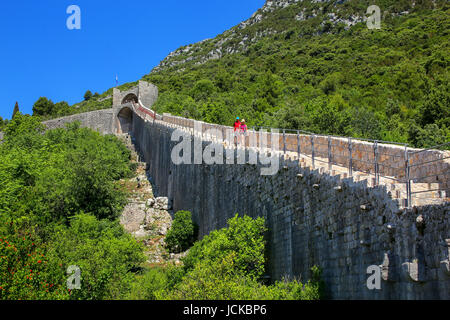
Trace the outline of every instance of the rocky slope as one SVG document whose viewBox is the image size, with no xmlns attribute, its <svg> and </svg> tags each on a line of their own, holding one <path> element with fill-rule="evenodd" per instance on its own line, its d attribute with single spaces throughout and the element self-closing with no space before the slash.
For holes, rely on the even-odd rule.
<svg viewBox="0 0 450 320">
<path fill-rule="evenodd" d="M 146 171 L 146 164 L 139 161 L 139 156 L 136 152 L 131 140 L 131 136 L 125 135 L 121 137 L 123 141 L 132 152 L 132 160 L 136 165 L 136 173 L 133 178 L 122 181 L 123 186 L 131 192 L 131 196 L 128 203 L 124 209 L 120 221 L 126 231 L 130 233 L 140 242 L 144 244 L 146 248 L 145 253 L 147 257 L 147 264 L 154 265 L 163 265 L 172 262 L 176 264 L 181 264 L 180 259 L 186 254 L 169 254 L 166 249 L 164 240 L 172 224 L 172 214 L 166 197 L 155 197 L 156 193 L 152 185 L 150 177 Z"/>
</svg>

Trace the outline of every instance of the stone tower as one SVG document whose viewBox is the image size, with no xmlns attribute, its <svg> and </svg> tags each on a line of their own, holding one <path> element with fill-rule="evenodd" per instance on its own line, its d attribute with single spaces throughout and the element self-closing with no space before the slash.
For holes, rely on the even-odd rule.
<svg viewBox="0 0 450 320">
<path fill-rule="evenodd" d="M 150 109 L 156 101 L 158 97 L 158 88 L 154 85 L 150 83 L 140 80 L 138 85 L 128 90 L 123 92 L 116 88 L 113 89 L 113 108 L 118 107 L 123 104 L 130 101 L 139 102 L 144 106 Z"/>
</svg>

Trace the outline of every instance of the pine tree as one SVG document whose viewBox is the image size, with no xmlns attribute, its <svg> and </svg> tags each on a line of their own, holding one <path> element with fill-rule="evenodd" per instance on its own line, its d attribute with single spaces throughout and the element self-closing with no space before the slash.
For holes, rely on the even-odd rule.
<svg viewBox="0 0 450 320">
<path fill-rule="evenodd" d="M 15 104 L 15 106 L 13 111 L 12 120 L 15 116 L 19 111 L 19 106 L 17 101 Z"/>
</svg>

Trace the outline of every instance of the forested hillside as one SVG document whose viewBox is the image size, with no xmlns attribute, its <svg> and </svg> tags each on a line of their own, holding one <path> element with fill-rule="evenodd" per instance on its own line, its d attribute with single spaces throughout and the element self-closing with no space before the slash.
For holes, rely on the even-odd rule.
<svg viewBox="0 0 450 320">
<path fill-rule="evenodd" d="M 351 136 L 410 143 L 419 147 L 435 145 L 450 140 L 449 46 L 450 8 L 447 2 L 420 1 L 412 8 L 412 1 L 302 1 L 288 6 L 257 12 L 252 19 L 213 39 L 177 50 L 150 74 L 143 78 L 158 85 L 161 94 L 156 106 L 157 112 L 166 112 L 211 122 L 230 125 L 236 115 L 246 119 L 250 125 L 263 125 L 281 128 L 301 129 L 319 133 Z M 383 13 L 382 30 L 369 30 L 364 22 L 359 22 L 370 4 L 379 4 Z M 216 56 L 206 54 L 217 47 L 217 42 L 222 46 Z"/>
<path fill-rule="evenodd" d="M 212 39 L 181 47 L 166 58 L 143 79 L 158 85 L 160 96 L 155 107 L 159 113 L 167 112 L 208 122 L 231 125 L 236 116 L 246 119 L 249 126 L 263 125 L 280 128 L 299 129 L 322 134 L 330 134 L 402 142 L 418 147 L 427 147 L 450 141 L 450 99 L 449 86 L 450 36 L 450 4 L 444 0 L 270 0 L 249 19 Z M 70 108 L 65 102 L 54 104 L 40 99 L 35 106 L 35 113 L 45 119 L 110 107 L 112 88 Z M 369 5 L 378 5 L 381 10 L 381 29 L 369 30 L 365 22 Z M 137 83 L 122 84 L 119 89 L 126 90 Z"/>
</svg>

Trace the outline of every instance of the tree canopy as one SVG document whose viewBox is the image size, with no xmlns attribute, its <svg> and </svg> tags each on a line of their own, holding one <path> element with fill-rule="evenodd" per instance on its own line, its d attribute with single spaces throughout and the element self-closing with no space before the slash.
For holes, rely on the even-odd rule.
<svg viewBox="0 0 450 320">
<path fill-rule="evenodd" d="M 84 100 L 86 101 L 90 101 L 88 100 L 92 99 L 93 95 L 91 91 L 90 90 L 86 91 L 86 92 L 84 96 Z"/>
</svg>

